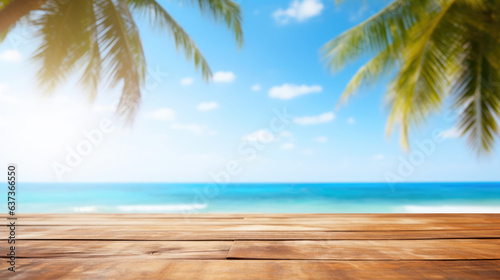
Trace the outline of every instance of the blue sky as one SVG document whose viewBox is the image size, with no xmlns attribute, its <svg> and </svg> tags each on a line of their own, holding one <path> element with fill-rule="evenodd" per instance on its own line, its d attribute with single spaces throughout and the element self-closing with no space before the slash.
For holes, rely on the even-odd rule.
<svg viewBox="0 0 500 280">
<path fill-rule="evenodd" d="M 454 130 L 453 114 L 444 107 L 443 114 L 432 116 L 426 125 L 411 131 L 412 150 L 405 152 L 399 145 L 397 131 L 389 138 L 385 133 L 387 114 L 383 97 L 390 74 L 373 87 L 362 90 L 343 107 L 336 108 L 337 101 L 349 79 L 362 64 L 362 60 L 335 74 L 330 73 L 321 57 L 320 49 L 326 42 L 380 10 L 388 1 L 350 1 L 338 6 L 333 1 L 317 0 L 281 1 L 240 1 L 243 13 L 245 42 L 240 51 L 223 24 L 215 24 L 192 7 L 179 5 L 176 1 L 160 1 L 199 45 L 215 74 L 213 83 L 204 83 L 190 61 L 186 61 L 183 52 L 176 52 L 172 39 L 167 35 L 149 27 L 148 20 L 137 18 L 149 67 L 142 105 L 132 128 L 127 128 L 114 118 L 113 107 L 120 94 L 120 89 L 101 88 L 100 96 L 93 105 L 86 102 L 84 90 L 71 79 L 50 98 L 45 98 L 35 82 L 35 65 L 28 58 L 37 44 L 29 38 L 30 30 L 15 30 L 0 47 L 0 160 L 4 166 L 11 162 L 18 163 L 22 181 L 120 181 L 204 182 L 223 178 L 232 182 L 280 182 L 499 181 L 500 151 L 479 160 Z M 283 109 L 291 116 L 286 124 L 274 130 L 269 124 Z M 94 144 L 89 136 L 94 135 Z"/>
</svg>

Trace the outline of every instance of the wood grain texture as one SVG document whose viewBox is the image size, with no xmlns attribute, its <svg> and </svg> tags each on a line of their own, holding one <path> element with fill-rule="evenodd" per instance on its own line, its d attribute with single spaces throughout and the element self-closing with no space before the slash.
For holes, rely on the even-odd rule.
<svg viewBox="0 0 500 280">
<path fill-rule="evenodd" d="M 124 241 L 72 241 L 48 240 L 46 241 L 27 241 L 17 242 L 16 247 L 16 256 L 23 258 L 97 258 L 101 259 L 109 257 L 128 257 L 136 259 L 152 258 L 159 259 L 225 259 L 233 242 L 231 241 L 206 241 L 202 242 L 190 241 L 136 241 L 132 242 Z M 7 256 L 7 245 L 0 248 L 0 256 Z"/>
<path fill-rule="evenodd" d="M 268 214 L 263 215 L 253 214 L 213 214 L 154 214 L 150 215 L 138 214 L 128 214 L 124 216 L 119 214 L 47 214 L 37 216 L 32 214 L 19 215 L 18 227 L 23 228 L 34 226 L 77 226 L 81 228 L 89 227 L 90 229 L 112 226 L 121 228 L 126 227 L 153 227 L 160 231 L 180 231 L 193 232 L 210 230 L 211 232 L 260 231 L 316 232 L 377 231 L 435 231 L 482 230 L 500 230 L 500 214 L 462 214 L 458 215 L 436 214 Z"/>
<path fill-rule="evenodd" d="M 485 239 L 500 238 L 500 230 L 451 230 L 419 231 L 305 231 L 265 231 L 261 230 L 247 231 L 213 231 L 209 230 L 201 231 L 183 231 L 173 230 L 167 227 L 161 226 L 144 226 L 140 227 L 118 226 L 101 226 L 97 228 L 92 227 L 70 226 L 36 226 L 24 227 L 20 226 L 18 230 L 18 234 L 17 238 L 21 240 L 53 239 L 72 240 L 154 240 L 158 241 L 181 240 L 258 240 L 386 240 L 390 239 L 403 240 L 434 239 Z M 8 235 L 2 234 L 2 238 Z"/>
<path fill-rule="evenodd" d="M 303 261 L 292 260 L 288 261 L 264 260 L 249 261 L 235 260 L 158 260 L 148 259 L 139 261 L 125 258 L 116 258 L 99 261 L 92 259 L 40 259 L 23 259 L 19 261 L 19 270 L 15 274 L 2 269 L 0 273 L 0 279 L 38 279 L 63 280 L 82 279 L 88 280 L 103 279 L 166 279 L 175 280 L 194 279 L 215 280 L 254 279 L 258 280 L 267 279 L 393 279 L 464 279 L 471 280 L 500 279 L 500 261 L 399 261 L 395 262 L 377 261 Z"/>
<path fill-rule="evenodd" d="M 500 259 L 500 240 L 460 240 L 421 240 L 417 242 L 409 240 L 352 241 L 354 240 L 345 241 L 235 241 L 228 256 L 229 258 L 246 259 L 262 259 L 323 260 L 327 259 L 332 260 L 461 260 Z"/>
<path fill-rule="evenodd" d="M 175 231 L 275 231 L 296 231 L 294 232 L 317 231 L 343 232 L 348 231 L 412 231 L 451 230 L 500 230 L 500 224 L 483 223 L 465 224 L 445 224 L 441 223 L 433 224 L 384 224 L 382 223 L 374 225 L 352 224 L 347 223 L 339 224 L 324 224 L 318 223 L 304 224 L 291 222 L 286 224 L 237 223 L 239 222 L 221 224 L 216 222 L 205 224 L 194 224 L 191 220 L 191 224 L 170 224 L 166 222 L 160 224 L 150 223 L 142 223 L 139 221 L 129 222 L 131 221 L 108 222 L 104 221 L 96 221 L 92 223 L 76 225 L 80 227 L 88 227 L 97 230 L 101 227 L 105 226 L 130 227 L 136 227 L 153 226 Z M 41 223 L 35 226 L 76 226 L 71 222 L 61 222 L 61 224 L 53 225 Z M 28 227 L 31 225 L 24 225 L 21 220 L 18 225 L 19 228 Z"/>
<path fill-rule="evenodd" d="M 192 213 L 188 214 L 24 214 L 18 216 L 16 232 L 17 273 L 6 271 L 8 227 L 0 227 L 0 239 L 5 245 L 0 247 L 0 279 L 261 279 L 500 279 L 500 214 L 203 214 Z"/>
</svg>

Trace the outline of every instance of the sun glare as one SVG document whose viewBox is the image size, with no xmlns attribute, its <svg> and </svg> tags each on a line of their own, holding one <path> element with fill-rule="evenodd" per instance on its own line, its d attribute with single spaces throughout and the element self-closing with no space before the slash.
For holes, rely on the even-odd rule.
<svg viewBox="0 0 500 280">
<path fill-rule="evenodd" d="M 74 99 L 62 97 L 38 98 L 40 97 L 26 98 L 28 97 L 20 98 L 16 97 L 11 100 L 17 103 L 17 110 L 2 117 L 2 125 L 10 135 L 3 140 L 9 142 L 8 147 L 12 150 L 16 150 L 17 154 L 21 153 L 40 160 L 52 160 L 59 157 L 63 154 L 77 141 L 82 138 L 83 130 L 92 126 L 100 114 L 93 111 L 87 103 Z"/>
</svg>

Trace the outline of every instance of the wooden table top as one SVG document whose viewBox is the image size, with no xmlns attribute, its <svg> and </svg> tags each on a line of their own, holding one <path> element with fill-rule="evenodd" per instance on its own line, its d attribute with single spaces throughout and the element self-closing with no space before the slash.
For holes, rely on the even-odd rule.
<svg viewBox="0 0 500 280">
<path fill-rule="evenodd" d="M 17 216 L 16 239 L 16 273 L 8 271 L 7 255 L 10 246 L 7 242 L 9 227 L 2 227 L 0 234 L 0 255 L 2 259 L 0 279 L 237 279 L 500 279 L 500 214 L 24 214 Z M 0 215 L 6 221 L 7 216 Z"/>
</svg>

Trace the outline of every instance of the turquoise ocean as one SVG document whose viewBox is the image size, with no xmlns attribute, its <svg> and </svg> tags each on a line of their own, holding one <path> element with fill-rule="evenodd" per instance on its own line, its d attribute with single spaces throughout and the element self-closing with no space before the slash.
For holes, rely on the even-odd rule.
<svg viewBox="0 0 500 280">
<path fill-rule="evenodd" d="M 263 183 L 218 185 L 214 183 L 21 183 L 17 187 L 17 213 L 24 213 L 448 213 L 460 212 L 471 213 L 500 213 L 500 182 L 484 183 L 401 183 L 395 184 L 375 183 Z"/>
</svg>

